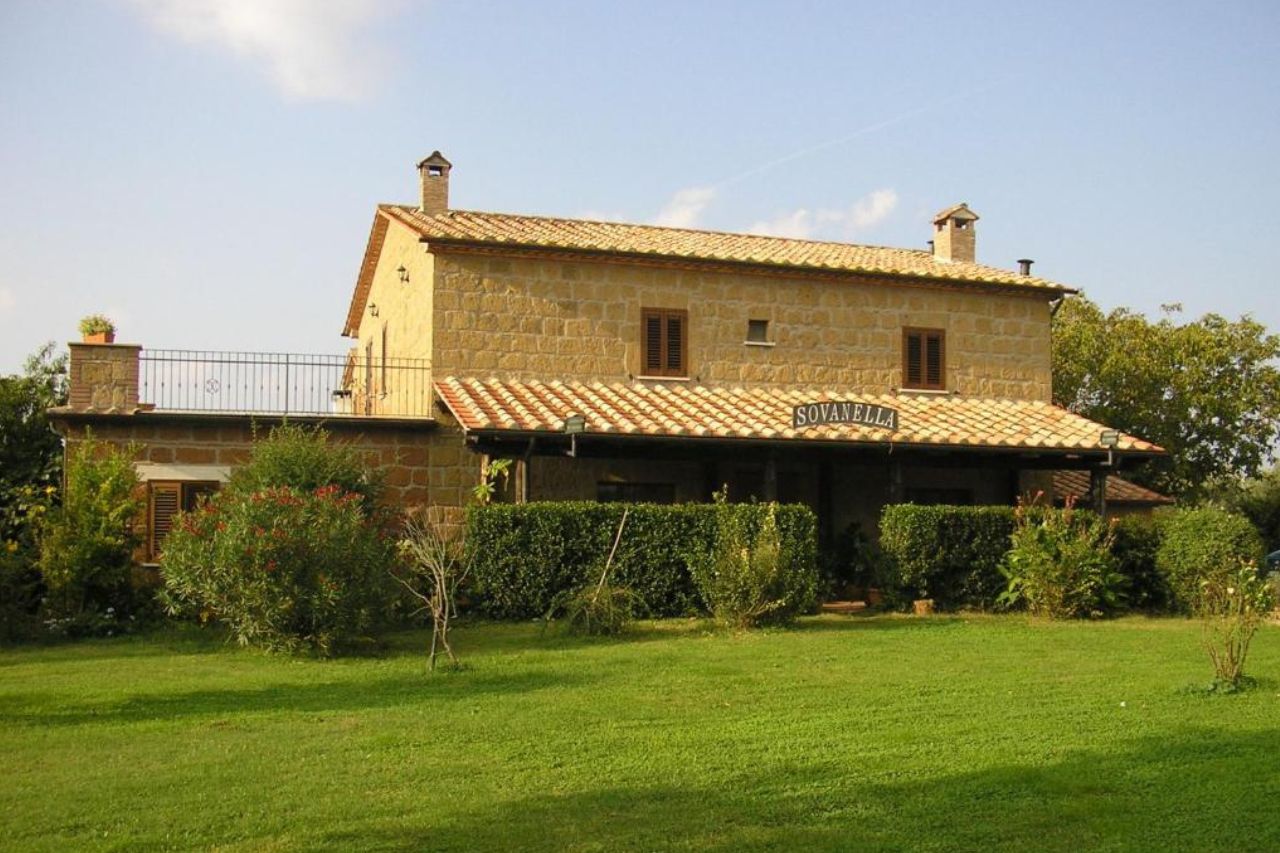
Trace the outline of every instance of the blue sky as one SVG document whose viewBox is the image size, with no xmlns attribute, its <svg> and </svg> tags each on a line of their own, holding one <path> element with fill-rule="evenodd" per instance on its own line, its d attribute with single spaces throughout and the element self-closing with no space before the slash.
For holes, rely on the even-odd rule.
<svg viewBox="0 0 1280 853">
<path fill-rule="evenodd" d="M 1019 257 L 1035 258 L 1037 273 L 1084 290 L 1099 303 L 1156 312 L 1162 303 L 1182 302 L 1188 315 L 1249 313 L 1279 331 L 1277 205 L 1280 194 L 1280 3 L 1013 3 L 493 2 L 362 0 L 5 0 L 0 5 L 0 373 L 15 370 L 45 339 L 72 340 L 78 317 L 102 310 L 118 321 L 121 339 L 156 347 L 343 353 L 340 329 L 376 202 L 416 200 L 415 161 L 438 147 L 454 162 L 450 200 L 459 208 L 624 219 L 923 248 L 931 212 L 962 200 L 979 213 L 978 260 L 1011 269 Z"/>
</svg>

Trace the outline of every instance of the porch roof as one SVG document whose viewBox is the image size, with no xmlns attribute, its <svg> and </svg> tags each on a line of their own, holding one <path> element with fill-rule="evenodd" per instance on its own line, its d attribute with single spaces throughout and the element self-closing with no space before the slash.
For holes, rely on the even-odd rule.
<svg viewBox="0 0 1280 853">
<path fill-rule="evenodd" d="M 752 387 L 710 387 L 681 381 L 596 383 L 450 377 L 434 382 L 439 398 L 466 431 L 495 437 L 563 433 L 568 416 L 583 415 L 586 436 L 679 438 L 915 446 L 1073 453 L 1106 453 L 1100 439 L 1104 426 L 1046 402 L 905 392 L 877 395 L 850 394 L 831 389 Z M 883 407 L 896 411 L 896 430 L 862 423 L 834 423 L 818 426 L 792 426 L 795 406 L 836 401 Z M 1121 432 L 1116 450 L 1131 454 L 1160 454 L 1161 447 Z"/>
</svg>

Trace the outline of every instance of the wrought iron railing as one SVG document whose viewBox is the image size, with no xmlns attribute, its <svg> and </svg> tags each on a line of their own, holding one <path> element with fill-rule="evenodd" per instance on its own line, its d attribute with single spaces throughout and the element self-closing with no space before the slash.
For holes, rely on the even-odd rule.
<svg viewBox="0 0 1280 853">
<path fill-rule="evenodd" d="M 140 401 L 162 411 L 243 413 L 289 415 L 395 417 L 431 417 L 430 362 L 425 359 L 368 357 L 353 351 L 346 356 L 248 352 L 231 352 L 143 349 L 139 357 Z"/>
</svg>

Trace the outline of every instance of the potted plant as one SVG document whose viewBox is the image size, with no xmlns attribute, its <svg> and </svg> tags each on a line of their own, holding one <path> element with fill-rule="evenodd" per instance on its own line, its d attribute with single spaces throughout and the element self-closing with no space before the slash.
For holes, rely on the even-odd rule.
<svg viewBox="0 0 1280 853">
<path fill-rule="evenodd" d="M 83 342 L 88 343 L 109 344 L 114 342 L 116 329 L 113 323 L 108 318 L 101 314 L 94 314 L 85 317 L 80 321 L 79 326 Z"/>
</svg>

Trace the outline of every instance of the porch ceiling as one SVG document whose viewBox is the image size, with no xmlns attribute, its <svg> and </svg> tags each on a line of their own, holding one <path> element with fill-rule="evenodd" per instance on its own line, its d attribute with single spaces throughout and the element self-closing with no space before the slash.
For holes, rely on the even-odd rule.
<svg viewBox="0 0 1280 853">
<path fill-rule="evenodd" d="M 769 440 L 787 443 L 825 442 L 865 446 L 905 445 L 944 448 L 1022 450 L 1054 453 L 1107 452 L 1100 440 L 1104 426 L 1056 406 L 1038 401 L 979 398 L 905 392 L 880 395 L 856 395 L 829 389 L 710 387 L 684 382 L 585 383 L 573 381 L 525 381 L 448 377 L 434 383 L 440 399 L 467 432 L 497 436 L 562 434 L 569 415 L 583 415 L 586 435 L 736 440 Z M 896 410 L 896 430 L 858 423 L 840 423 L 794 428 L 793 411 L 796 406 L 838 401 Z M 1162 454 L 1158 445 L 1122 433 L 1115 450 L 1131 454 Z"/>
</svg>

